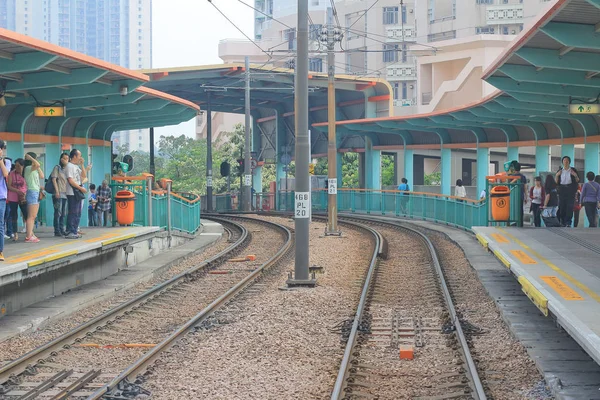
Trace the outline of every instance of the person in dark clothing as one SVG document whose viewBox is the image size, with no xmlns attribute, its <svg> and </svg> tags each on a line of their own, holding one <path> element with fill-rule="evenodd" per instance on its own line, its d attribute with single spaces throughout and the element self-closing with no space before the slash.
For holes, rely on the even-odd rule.
<svg viewBox="0 0 600 400">
<path fill-rule="evenodd" d="M 542 187 L 541 177 L 537 176 L 539 177 L 535 177 L 535 185 L 531 188 L 529 192 L 529 196 L 531 200 L 531 209 L 534 219 L 534 224 L 537 228 L 541 226 L 541 210 L 545 197 L 545 192 L 544 187 Z"/>
<path fill-rule="evenodd" d="M 597 211 L 600 207 L 600 183 L 593 180 L 598 177 L 590 170 L 586 175 L 588 181 L 583 185 L 581 193 L 581 202 L 584 206 L 586 215 L 589 223 L 589 227 L 597 227 Z"/>
<path fill-rule="evenodd" d="M 520 199 L 519 216 L 519 221 L 517 224 L 518 227 L 523 227 L 524 207 L 524 203 L 525 203 L 528 191 L 527 190 L 527 178 L 520 172 L 521 166 L 518 161 L 515 160 L 511 162 L 509 169 L 508 175 L 518 177 L 518 179 L 522 184 L 521 191 L 522 189 L 522 194 Z M 511 182 L 516 182 L 516 179 Z"/>
<path fill-rule="evenodd" d="M 573 211 L 575 200 L 575 195 L 578 188 L 579 178 L 576 169 L 571 166 L 571 160 L 569 156 L 564 156 L 561 161 L 563 166 L 557 171 L 555 178 L 559 188 L 559 213 L 558 217 L 560 222 L 563 227 L 571 227 L 573 216 Z"/>
<path fill-rule="evenodd" d="M 543 203 L 543 210 L 542 217 L 549 218 L 556 217 L 557 213 L 558 203 L 558 195 L 557 186 L 553 176 L 547 174 L 544 186 L 545 197 Z"/>
</svg>

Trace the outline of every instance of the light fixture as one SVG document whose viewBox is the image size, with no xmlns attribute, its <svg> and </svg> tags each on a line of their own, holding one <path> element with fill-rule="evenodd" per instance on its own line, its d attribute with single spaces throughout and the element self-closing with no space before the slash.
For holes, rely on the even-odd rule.
<svg viewBox="0 0 600 400">
<path fill-rule="evenodd" d="M 120 86 L 119 92 L 121 96 L 126 96 L 128 93 L 128 87 L 127 85 L 124 85 Z"/>
</svg>

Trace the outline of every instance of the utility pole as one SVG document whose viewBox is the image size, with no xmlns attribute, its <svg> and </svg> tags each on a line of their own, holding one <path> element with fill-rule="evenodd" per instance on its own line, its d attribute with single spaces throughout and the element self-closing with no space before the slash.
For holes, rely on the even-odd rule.
<svg viewBox="0 0 600 400">
<path fill-rule="evenodd" d="M 154 132 L 154 127 L 150 127 L 150 144 L 149 142 L 150 149 L 150 163 L 149 167 L 150 171 L 149 171 L 152 176 L 153 174 L 154 179 L 156 179 L 155 168 L 155 153 Z"/>
<path fill-rule="evenodd" d="M 309 155 L 308 94 L 308 0 L 298 0 L 297 17 L 297 43 L 295 85 L 295 124 L 296 134 L 295 157 L 296 162 L 294 212 L 296 246 L 295 247 L 295 263 L 294 278 L 290 276 L 287 282 L 288 286 L 313 286 L 317 283 L 314 277 L 309 278 L 309 249 L 310 203 L 308 160 Z"/>
<path fill-rule="evenodd" d="M 251 132 L 250 107 L 250 75 L 249 58 L 247 55 L 245 58 L 245 130 L 245 148 L 244 167 L 243 206 L 242 210 L 247 212 L 251 211 L 251 186 L 252 180 L 250 164 L 250 136 Z"/>
<path fill-rule="evenodd" d="M 211 103 L 211 93 L 209 90 L 207 93 L 207 100 L 206 115 L 207 121 L 206 125 L 207 129 L 207 150 L 206 173 L 206 177 L 207 197 L 206 204 L 208 212 L 212 212 L 213 208 L 212 206 L 213 188 L 212 159 L 212 126 Z"/>
<path fill-rule="evenodd" d="M 334 16 L 332 7 L 327 8 L 327 26 L 326 33 L 320 36 L 321 41 L 325 43 L 327 47 L 328 85 L 328 223 L 325 231 L 325 235 L 342 235 L 338 229 L 337 200 L 337 160 L 336 131 L 336 109 L 335 86 L 335 43 L 341 41 L 341 35 L 339 31 L 335 29 L 333 22 Z"/>
</svg>

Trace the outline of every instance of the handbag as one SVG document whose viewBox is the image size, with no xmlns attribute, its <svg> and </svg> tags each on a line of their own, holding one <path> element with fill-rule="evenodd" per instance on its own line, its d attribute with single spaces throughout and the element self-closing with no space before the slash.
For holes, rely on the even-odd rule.
<svg viewBox="0 0 600 400">
<path fill-rule="evenodd" d="M 71 186 L 73 190 L 73 194 L 75 198 L 76 201 L 81 201 L 85 199 L 85 194 L 82 192 L 77 188 L 72 185 Z"/>
</svg>

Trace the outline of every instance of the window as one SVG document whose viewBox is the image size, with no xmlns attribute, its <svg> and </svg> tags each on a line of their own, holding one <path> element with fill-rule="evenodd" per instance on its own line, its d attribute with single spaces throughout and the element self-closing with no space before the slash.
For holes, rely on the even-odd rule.
<svg viewBox="0 0 600 400">
<path fill-rule="evenodd" d="M 402 46 L 402 50 L 401 54 L 402 58 L 402 62 L 405 63 L 407 62 L 407 48 L 406 44 L 403 43 Z"/>
<path fill-rule="evenodd" d="M 322 68 L 323 65 L 322 60 L 321 58 L 310 58 L 309 61 L 309 70 L 315 72 L 322 72 L 323 69 Z"/>
<path fill-rule="evenodd" d="M 383 7 L 383 23 L 384 25 L 389 24 L 398 24 L 398 7 Z"/>
<path fill-rule="evenodd" d="M 312 40 L 319 40 L 319 38 L 323 25 L 321 24 L 313 24 L 315 25 L 310 25 L 309 32 L 309 39 Z"/>
<path fill-rule="evenodd" d="M 407 82 L 402 82 L 402 99 L 405 100 L 408 98 L 408 92 L 407 94 L 408 89 L 408 85 Z"/>
<path fill-rule="evenodd" d="M 508 26 L 504 26 L 503 29 L 503 33 L 504 35 L 508 35 L 509 34 L 509 30 Z"/>
<path fill-rule="evenodd" d="M 486 26 L 482 26 L 484 27 L 476 27 L 476 34 L 494 34 L 495 32 L 495 31 L 494 27 Z"/>
<path fill-rule="evenodd" d="M 283 39 L 287 41 L 288 43 L 288 50 L 296 50 L 296 30 L 295 28 L 291 28 L 283 31 Z"/>
<path fill-rule="evenodd" d="M 401 12 L 401 19 L 403 24 L 406 24 L 407 22 L 407 13 L 406 6 L 404 5 L 402 5 Z"/>
<path fill-rule="evenodd" d="M 399 90 L 399 84 L 397 81 L 395 84 L 394 82 L 392 87 L 393 91 L 393 98 L 394 100 L 398 100 Z"/>
<path fill-rule="evenodd" d="M 494 2 L 494 0 L 476 0 L 476 4 L 493 4 Z"/>
<path fill-rule="evenodd" d="M 393 45 L 388 44 L 384 44 L 383 47 L 384 52 L 383 53 L 383 62 L 397 62 L 398 60 L 398 46 L 397 44 Z"/>
</svg>

